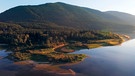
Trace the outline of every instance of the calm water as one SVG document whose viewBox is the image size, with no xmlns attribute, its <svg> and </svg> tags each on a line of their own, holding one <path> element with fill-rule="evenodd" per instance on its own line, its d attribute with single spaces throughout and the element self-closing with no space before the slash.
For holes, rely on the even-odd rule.
<svg viewBox="0 0 135 76">
<path fill-rule="evenodd" d="M 135 39 L 132 39 L 118 46 L 114 46 L 102 47 L 94 49 L 85 49 L 74 52 L 76 54 L 86 54 L 90 57 L 87 58 L 83 61 L 77 64 L 66 66 L 62 66 L 62 68 L 67 69 L 71 69 L 77 73 L 77 75 L 75 76 L 135 76 Z M 45 73 L 41 71 L 30 70 L 34 67 L 30 66 L 26 66 L 18 65 L 14 64 L 14 62 L 6 58 L 9 52 L 5 52 L 7 51 L 3 48 L 0 48 L 0 76 L 31 76 L 29 75 L 36 76 L 59 76 L 57 75 L 53 75 Z"/>
<path fill-rule="evenodd" d="M 35 67 L 32 63 L 32 65 L 28 63 L 28 66 L 27 63 L 29 61 L 26 61 L 26 66 L 24 62 L 24 65 L 23 63 L 17 64 L 19 62 L 14 62 L 8 59 L 7 57 L 9 53 L 10 53 L 12 52 L 8 52 L 7 53 L 6 48 L 4 48 L 0 47 L 0 76 L 68 76 L 66 75 L 58 75 L 54 73 L 49 73 L 46 71 L 39 70 L 37 69 L 38 70 L 34 69 Z"/>
<path fill-rule="evenodd" d="M 63 67 L 67 69 L 70 68 L 74 70 L 74 71 L 78 73 L 82 73 L 85 76 L 135 76 L 135 39 L 132 39 L 132 40 L 125 42 L 122 44 L 118 46 L 112 46 L 104 47 L 93 49 L 86 49 L 75 52 L 73 53 L 78 54 L 82 54 L 80 53 L 86 54 L 91 57 L 86 58 L 83 62 L 82 62 L 78 64 L 70 66 L 65 66 Z"/>
</svg>

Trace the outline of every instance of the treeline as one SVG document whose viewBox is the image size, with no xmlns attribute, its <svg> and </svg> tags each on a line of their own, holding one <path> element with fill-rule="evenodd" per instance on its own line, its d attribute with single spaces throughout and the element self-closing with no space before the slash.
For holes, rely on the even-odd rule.
<svg viewBox="0 0 135 76">
<path fill-rule="evenodd" d="M 36 29 L 25 28 L 18 25 L 12 24 L 14 25 L 4 24 L 6 23 L 1 23 L 0 26 L 0 43 L 3 43 L 15 46 L 27 46 L 31 47 L 32 46 L 43 46 L 47 48 L 54 47 L 61 44 L 70 43 L 80 42 L 85 43 L 90 43 L 91 40 L 95 40 L 110 39 L 118 39 L 119 37 L 118 35 L 110 32 L 96 31 L 93 30 L 92 32 L 91 30 L 87 31 L 69 30 L 70 29 L 63 31 L 65 30 L 52 30 L 54 29 L 50 30 Z"/>
<path fill-rule="evenodd" d="M 22 24 L 3 23 L 0 22 L 0 43 L 2 43 L 10 45 L 9 49 L 13 51 L 13 53 L 7 57 L 10 59 L 12 59 L 16 61 L 21 60 L 27 60 L 42 61 L 44 62 L 45 61 L 53 63 L 60 63 L 77 62 L 83 60 L 87 56 L 83 54 L 68 54 L 60 52 L 55 51 L 54 47 L 55 48 L 61 45 L 69 44 L 73 44 L 71 46 L 73 45 L 73 47 L 79 46 L 84 47 L 80 45 L 90 43 L 94 40 L 111 39 L 120 39 L 119 35 L 109 32 L 98 31 L 92 30 L 84 30 L 60 28 L 58 29 L 54 27 L 52 28 L 50 27 L 46 28 L 44 27 L 43 29 L 42 24 L 40 28 L 38 28 L 32 27 L 32 25 L 32 23 L 30 27 L 23 26 Z M 35 24 L 33 26 L 37 26 L 40 24 Z M 50 50 L 48 49 L 53 48 Z M 43 52 L 42 50 L 43 48 Z"/>
</svg>

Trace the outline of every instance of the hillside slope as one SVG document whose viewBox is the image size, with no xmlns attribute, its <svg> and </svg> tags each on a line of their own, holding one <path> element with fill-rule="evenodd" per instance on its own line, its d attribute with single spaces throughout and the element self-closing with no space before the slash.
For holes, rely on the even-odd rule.
<svg viewBox="0 0 135 76">
<path fill-rule="evenodd" d="M 134 25 L 135 27 L 135 15 L 132 15 L 127 13 L 115 11 L 107 11 L 106 13 L 110 14 L 117 17 L 122 20 L 129 24 Z"/>
<path fill-rule="evenodd" d="M 0 21 L 2 22 L 15 23 L 21 25 L 22 27 L 29 28 L 37 28 L 41 29 L 50 27 L 50 26 L 54 28 L 57 27 L 61 27 L 74 29 L 85 30 L 103 30 L 121 32 L 126 32 L 134 30 L 134 26 L 132 26 L 119 17 L 116 16 L 109 13 L 103 12 L 96 10 L 88 8 L 76 6 L 59 2 L 55 3 L 49 3 L 40 5 L 26 6 L 20 6 L 12 8 L 0 14 Z"/>
</svg>

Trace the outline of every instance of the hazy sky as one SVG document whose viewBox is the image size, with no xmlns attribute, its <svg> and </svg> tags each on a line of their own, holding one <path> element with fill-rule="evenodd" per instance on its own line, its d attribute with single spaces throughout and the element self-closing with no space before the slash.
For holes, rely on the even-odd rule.
<svg viewBox="0 0 135 76">
<path fill-rule="evenodd" d="M 115 11 L 119 11 L 128 13 L 133 14 L 135 15 L 135 0 L 0 0 L 0 12 L 2 12 L 10 8 L 21 5 L 35 5 L 42 4 L 50 2 L 64 2 L 66 3 L 80 6 L 87 7 L 100 10 L 101 11 L 111 11 L 109 10 L 113 11 L 111 10 Z"/>
</svg>

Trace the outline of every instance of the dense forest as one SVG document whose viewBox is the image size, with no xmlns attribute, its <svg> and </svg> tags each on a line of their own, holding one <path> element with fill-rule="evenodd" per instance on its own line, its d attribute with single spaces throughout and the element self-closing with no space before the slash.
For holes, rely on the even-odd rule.
<svg viewBox="0 0 135 76">
<path fill-rule="evenodd" d="M 116 39 L 122 42 L 121 39 L 121 37 L 117 34 L 109 32 L 93 30 L 79 30 L 71 29 L 61 28 L 61 30 L 54 28 L 47 29 L 35 28 L 22 27 L 21 25 L 17 24 L 5 23 L 1 22 L 0 25 L 0 43 L 7 44 L 11 47 L 9 49 L 13 51 L 14 52 L 10 55 L 13 56 L 8 58 L 15 58 L 12 60 L 26 60 L 30 59 L 38 61 L 47 61 L 55 63 L 61 63 L 74 62 L 83 60 L 86 56 L 87 55 L 81 54 L 77 54 L 79 55 L 73 54 L 67 54 L 60 52 L 55 51 L 54 47 L 55 48 L 62 45 L 72 44 L 78 46 L 82 47 L 82 44 L 90 44 L 95 40 L 115 39 Z M 87 48 L 86 46 L 85 48 Z"/>
<path fill-rule="evenodd" d="M 119 44 L 123 42 L 121 35 L 112 32 L 123 33 L 128 33 L 133 32 L 135 26 L 133 26 L 130 24 L 113 15 L 111 15 L 107 13 L 92 9 L 76 6 L 58 2 L 59 3 L 49 3 L 40 5 L 32 6 L 20 6 L 13 8 L 10 9 L 0 14 L 0 43 L 7 44 L 8 44 L 10 48 L 9 49 L 13 51 L 10 58 L 14 60 L 29 60 L 29 59 L 37 61 L 44 61 L 56 63 L 75 62 L 83 60 L 87 56 L 83 54 L 68 54 L 66 53 L 72 52 L 76 49 L 81 48 L 88 48 L 86 49 L 92 48 L 109 45 L 115 45 Z M 62 47 L 67 50 L 60 51 L 56 51 L 57 48 L 61 48 Z"/>
<path fill-rule="evenodd" d="M 88 43 L 91 41 L 89 40 L 94 40 L 111 39 L 118 39 L 119 37 L 119 36 L 110 32 L 98 31 L 93 30 L 85 31 L 71 30 L 73 29 L 69 30 L 49 30 L 35 29 L 25 28 L 15 24 L 1 23 L 0 24 L 0 42 L 2 43 L 9 44 L 15 46 L 42 46 L 50 48 L 50 47 L 54 47 L 60 44 L 67 43 L 72 42 L 70 41 L 75 42 L 73 41 L 77 42 Z"/>
<path fill-rule="evenodd" d="M 59 2 L 55 3 L 50 3 L 39 5 L 20 6 L 12 8 L 4 12 L 0 13 L 0 22 L 13 23 L 18 24 L 23 27 L 29 28 L 40 29 L 60 29 L 65 29 L 86 30 L 104 30 L 113 32 L 124 33 L 129 33 L 133 31 L 135 26 L 134 25 L 133 23 L 135 18 L 135 16 L 129 17 L 132 15 L 129 15 L 125 14 L 121 16 L 126 18 L 125 19 L 118 16 L 112 13 L 106 12 L 101 12 L 101 11 L 89 8 L 81 7 L 68 4 Z M 128 20 L 132 21 L 132 22 L 127 22 Z"/>
</svg>

